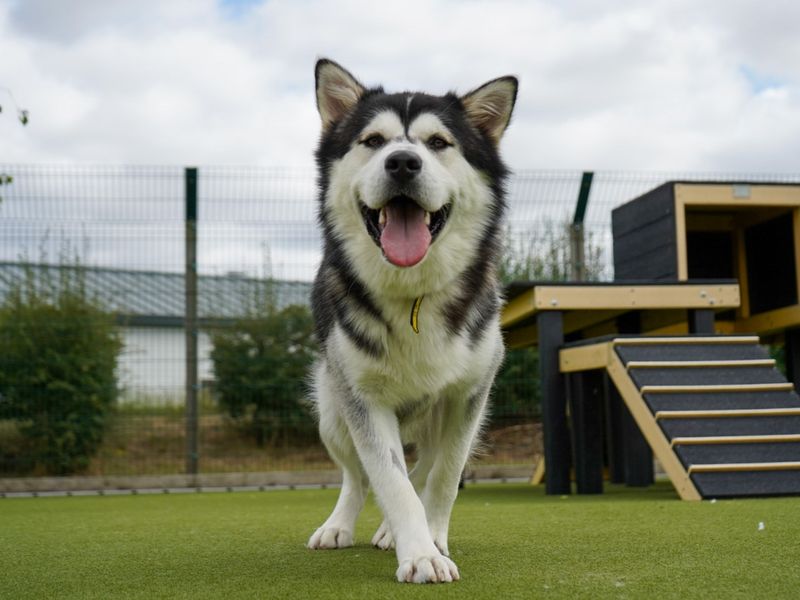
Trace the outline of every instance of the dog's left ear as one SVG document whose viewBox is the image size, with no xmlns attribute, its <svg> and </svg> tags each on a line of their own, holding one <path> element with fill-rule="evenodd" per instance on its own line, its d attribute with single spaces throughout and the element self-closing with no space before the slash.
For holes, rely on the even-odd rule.
<svg viewBox="0 0 800 600">
<path fill-rule="evenodd" d="M 479 130 L 487 134 L 491 141 L 497 146 L 509 123 L 515 102 L 518 86 L 518 78 L 511 76 L 506 76 L 491 81 L 461 97 L 461 101 L 465 109 L 469 122 Z"/>
<path fill-rule="evenodd" d="M 354 108 L 366 90 L 348 71 L 333 61 L 326 59 L 320 59 L 316 65 L 315 73 L 316 85 L 317 105 L 322 121 L 325 130 L 341 120 Z"/>
</svg>

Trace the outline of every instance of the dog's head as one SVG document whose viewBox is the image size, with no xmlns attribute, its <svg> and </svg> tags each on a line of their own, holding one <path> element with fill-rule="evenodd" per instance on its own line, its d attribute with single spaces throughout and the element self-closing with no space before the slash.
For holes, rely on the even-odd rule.
<svg viewBox="0 0 800 600">
<path fill-rule="evenodd" d="M 451 93 L 441 96 L 407 92 L 387 95 L 382 88 L 365 89 L 351 74 L 336 63 L 323 59 L 316 66 L 317 105 L 322 119 L 322 135 L 317 155 L 323 192 L 322 221 L 328 235 L 335 236 L 351 262 L 356 262 L 384 285 L 435 287 L 464 271 L 476 257 L 489 234 L 496 237 L 503 211 L 502 186 L 506 171 L 497 151 L 500 139 L 510 120 L 518 85 L 515 77 L 499 77 L 462 96 Z"/>
</svg>

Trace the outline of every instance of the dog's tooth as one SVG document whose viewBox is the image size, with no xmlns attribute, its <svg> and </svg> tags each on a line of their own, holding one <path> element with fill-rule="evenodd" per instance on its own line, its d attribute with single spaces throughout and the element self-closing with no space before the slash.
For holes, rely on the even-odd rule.
<svg viewBox="0 0 800 600">
<path fill-rule="evenodd" d="M 378 224 L 382 226 L 383 225 L 385 225 L 387 219 L 386 218 L 386 210 L 385 208 L 381 208 L 379 213 L 379 217 Z"/>
<path fill-rule="evenodd" d="M 431 213 L 427 211 L 425 211 L 425 223 L 428 227 L 430 225 L 431 221 Z"/>
</svg>

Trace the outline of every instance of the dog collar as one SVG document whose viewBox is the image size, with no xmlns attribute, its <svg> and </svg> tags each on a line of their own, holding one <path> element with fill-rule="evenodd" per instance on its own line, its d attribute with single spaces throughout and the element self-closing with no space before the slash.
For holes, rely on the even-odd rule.
<svg viewBox="0 0 800 600">
<path fill-rule="evenodd" d="M 410 324 L 412 328 L 415 333 L 419 334 L 419 330 L 418 317 L 421 304 L 422 300 L 425 296 L 420 296 L 415 299 L 412 305 L 411 313 L 410 318 Z"/>
</svg>

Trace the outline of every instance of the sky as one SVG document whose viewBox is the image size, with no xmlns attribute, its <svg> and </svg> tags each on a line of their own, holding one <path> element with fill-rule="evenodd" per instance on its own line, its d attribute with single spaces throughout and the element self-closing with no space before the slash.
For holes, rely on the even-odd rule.
<svg viewBox="0 0 800 600">
<path fill-rule="evenodd" d="M 521 83 L 514 117 L 501 148 L 513 169 L 672 170 L 732 172 L 797 172 L 800 149 L 800 1 L 759 2 L 735 0 L 604 0 L 521 1 L 437 0 L 377 1 L 254 0 L 0 0 L 0 138 L 0 163 L 30 164 L 55 163 L 199 165 L 310 166 L 319 131 L 313 87 L 313 66 L 319 56 L 337 60 L 368 85 L 381 84 L 388 90 L 467 91 L 499 75 L 516 74 Z M 18 122 L 8 88 L 31 119 L 25 127 Z"/>
</svg>

